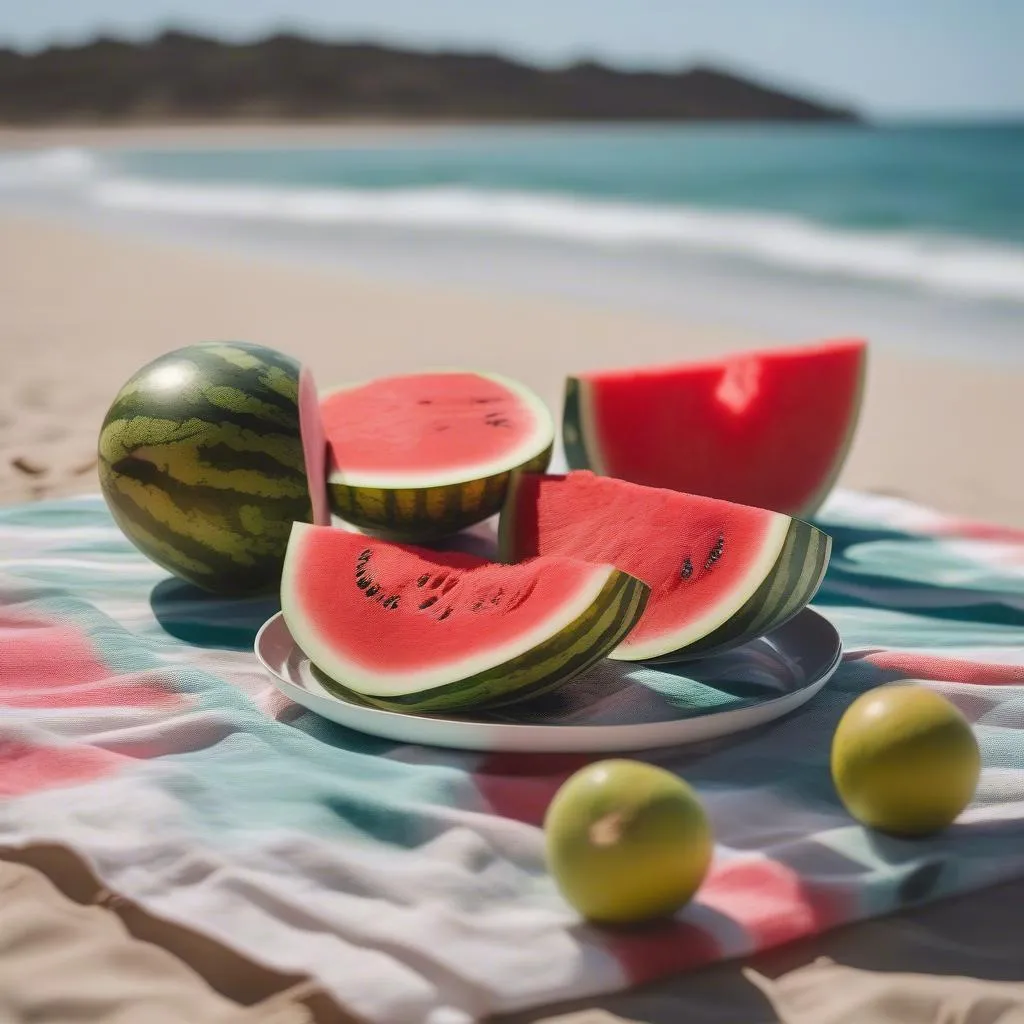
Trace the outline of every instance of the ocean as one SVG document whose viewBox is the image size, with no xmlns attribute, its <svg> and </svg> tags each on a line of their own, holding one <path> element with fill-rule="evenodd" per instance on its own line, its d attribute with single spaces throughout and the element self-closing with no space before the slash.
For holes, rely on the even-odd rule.
<svg viewBox="0 0 1024 1024">
<path fill-rule="evenodd" d="M 864 333 L 884 345 L 967 360 L 1024 363 L 1024 123 L 962 125 L 798 126 L 595 125 L 440 129 L 343 140 L 276 148 L 61 149 L 0 156 L 0 203 L 44 208 L 133 231 L 274 253 L 292 259 L 335 262 L 364 272 L 570 298 L 794 339 Z"/>
</svg>

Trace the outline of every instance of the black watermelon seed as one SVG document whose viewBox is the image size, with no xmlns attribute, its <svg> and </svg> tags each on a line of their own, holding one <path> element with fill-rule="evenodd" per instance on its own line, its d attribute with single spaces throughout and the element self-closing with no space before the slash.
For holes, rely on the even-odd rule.
<svg viewBox="0 0 1024 1024">
<path fill-rule="evenodd" d="M 421 587 L 425 586 L 430 579 L 429 574 L 423 574 L 417 581 L 417 586 Z"/>
<path fill-rule="evenodd" d="M 426 609 L 430 607 L 437 602 L 438 598 L 436 596 L 425 599 L 418 607 L 422 610 Z"/>
<path fill-rule="evenodd" d="M 693 572 L 693 566 L 690 558 L 686 556 L 680 574 L 681 579 L 686 580 L 691 579 Z"/>
<path fill-rule="evenodd" d="M 438 618 L 438 621 L 442 621 L 451 615 L 453 608 L 450 606 L 444 610 Z"/>
<path fill-rule="evenodd" d="M 360 560 L 367 560 L 371 557 L 371 553 L 370 549 L 364 549 L 359 556 Z"/>
<path fill-rule="evenodd" d="M 379 593 L 380 588 L 377 584 L 373 584 L 366 589 L 366 596 L 372 597 Z"/>
<path fill-rule="evenodd" d="M 714 564 L 721 558 L 724 548 L 724 535 L 720 534 L 715 545 L 709 553 L 707 560 L 705 564 L 705 569 L 710 570 Z"/>
<path fill-rule="evenodd" d="M 372 580 L 369 576 L 363 576 L 357 580 L 356 585 L 361 589 L 366 589 L 371 584 Z"/>
</svg>

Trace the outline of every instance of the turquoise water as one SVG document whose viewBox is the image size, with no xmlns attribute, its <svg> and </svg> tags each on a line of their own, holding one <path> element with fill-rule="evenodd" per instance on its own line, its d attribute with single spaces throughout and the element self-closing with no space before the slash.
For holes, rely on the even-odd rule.
<svg viewBox="0 0 1024 1024">
<path fill-rule="evenodd" d="M 940 232 L 1024 244 L 1024 123 L 971 126 L 845 127 L 674 127 L 495 130 L 451 135 L 440 141 L 329 149 L 157 152 L 126 154 L 120 164 L 131 175 L 160 180 L 373 191 L 453 188 L 494 193 L 528 193 L 648 205 L 789 214 L 830 225 L 852 228 Z"/>
<path fill-rule="evenodd" d="M 1021 363 L 1024 352 L 1024 122 L 963 125 L 802 126 L 584 126 L 474 127 L 353 135 L 340 129 L 336 144 L 324 133 L 316 144 L 115 150 L 62 149 L 0 156 L 0 203 L 42 206 L 124 228 L 201 243 L 272 251 L 273 255 L 343 264 L 363 272 L 558 296 L 792 338 L 854 333 L 921 352 Z"/>
</svg>

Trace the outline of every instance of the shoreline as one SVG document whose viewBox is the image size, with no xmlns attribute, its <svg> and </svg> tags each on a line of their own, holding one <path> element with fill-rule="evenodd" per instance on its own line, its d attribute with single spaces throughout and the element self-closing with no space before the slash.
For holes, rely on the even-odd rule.
<svg viewBox="0 0 1024 1024">
<path fill-rule="evenodd" d="M 667 126 L 702 130 L 707 128 L 828 126 L 848 130 L 871 130 L 877 126 L 872 122 L 861 123 L 752 120 L 674 120 L 644 119 L 596 120 L 531 118 L 484 120 L 460 119 L 411 120 L 378 118 L 331 118 L 300 120 L 251 119 L 212 120 L 172 120 L 161 122 L 126 122 L 107 124 L 95 122 L 62 122 L 24 126 L 0 123 L 0 152 L 75 147 L 100 149 L 137 148 L 218 148 L 226 142 L 237 148 L 304 144 L 313 147 L 332 147 L 438 137 L 477 131 L 559 131 L 606 129 L 647 129 Z"/>
<path fill-rule="evenodd" d="M 100 423 L 112 397 L 133 371 L 162 352 L 197 341 L 236 338 L 261 342 L 290 352 L 313 367 L 320 386 L 445 364 L 477 366 L 514 376 L 536 389 L 558 416 L 564 376 L 590 367 L 653 364 L 709 356 L 736 349 L 814 340 L 700 326 L 677 319 L 552 298 L 405 280 L 328 265 L 301 265 L 260 253 L 242 253 L 127 235 L 49 218 L 0 212 L 0 332 L 10 368 L 0 387 L 0 503 L 98 490 L 92 462 Z M 1023 371 L 893 353 L 874 347 L 861 425 L 838 486 L 905 496 L 949 513 L 1012 526 L 1024 525 L 1024 480 L 1014 471 L 1024 430 Z"/>
<path fill-rule="evenodd" d="M 98 123 L 56 123 L 52 125 L 17 126 L 0 123 L 0 152 L 72 147 L 107 149 L 146 147 L 218 147 L 227 142 L 240 147 L 259 147 L 265 143 L 287 145 L 303 144 L 329 146 L 346 145 L 447 134 L 453 130 L 534 126 L 536 122 L 413 121 L 370 119 L 331 119 L 300 121 L 255 120 L 134 122 L 105 125 Z"/>
</svg>

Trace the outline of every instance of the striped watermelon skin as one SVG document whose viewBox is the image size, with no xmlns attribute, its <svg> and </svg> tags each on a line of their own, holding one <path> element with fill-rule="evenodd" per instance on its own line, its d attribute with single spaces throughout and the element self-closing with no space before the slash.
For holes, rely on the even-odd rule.
<svg viewBox="0 0 1024 1024">
<path fill-rule="evenodd" d="M 465 679 L 418 693 L 389 697 L 356 693 L 319 671 L 316 676 L 325 689 L 349 701 L 407 713 L 431 714 L 492 709 L 520 703 L 554 691 L 607 656 L 625 637 L 641 616 L 650 592 L 646 584 L 624 572 L 614 571 L 591 606 L 571 624 L 529 651 L 501 665 Z"/>
<path fill-rule="evenodd" d="M 194 345 L 165 354 L 138 371 L 118 393 L 102 425 L 98 447 L 100 484 L 109 508 L 122 531 L 146 555 L 173 574 L 210 592 L 241 595 L 271 592 L 278 587 L 292 521 L 311 521 L 312 512 L 299 426 L 298 398 L 299 362 L 267 347 L 241 342 Z"/>
<path fill-rule="evenodd" d="M 603 469 L 595 464 L 584 442 L 584 431 L 580 398 L 580 381 L 574 377 L 566 377 L 563 411 L 562 438 L 566 462 L 570 469 L 589 469 L 595 472 L 603 473 Z"/>
<path fill-rule="evenodd" d="M 828 535 L 805 521 L 792 519 L 781 552 L 772 569 L 757 590 L 735 614 L 717 629 L 682 650 L 647 660 L 654 664 L 696 659 L 732 649 L 772 631 L 791 619 L 811 601 L 823 581 L 830 559 L 832 540 Z"/>
<path fill-rule="evenodd" d="M 463 483 L 421 488 L 373 488 L 327 482 L 332 511 L 341 518 L 363 530 L 389 540 L 418 543 L 442 539 L 499 513 L 505 501 L 513 474 L 517 472 L 545 472 L 551 462 L 552 450 L 551 446 L 517 469 Z"/>
</svg>

